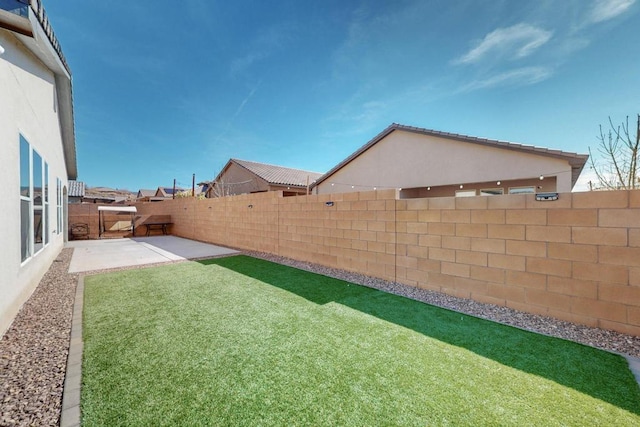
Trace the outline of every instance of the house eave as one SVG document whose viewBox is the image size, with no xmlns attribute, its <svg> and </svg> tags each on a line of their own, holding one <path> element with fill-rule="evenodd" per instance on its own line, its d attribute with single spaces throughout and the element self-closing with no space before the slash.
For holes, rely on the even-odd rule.
<svg viewBox="0 0 640 427">
<path fill-rule="evenodd" d="M 29 13 L 28 17 L 16 15 L 0 9 L 0 26 L 13 32 L 18 40 L 42 62 L 54 74 L 56 89 L 59 122 L 68 179 L 75 180 L 78 174 L 77 167 L 72 86 L 72 78 L 70 69 L 66 61 L 41 4 L 37 2 L 28 8 Z"/>
</svg>

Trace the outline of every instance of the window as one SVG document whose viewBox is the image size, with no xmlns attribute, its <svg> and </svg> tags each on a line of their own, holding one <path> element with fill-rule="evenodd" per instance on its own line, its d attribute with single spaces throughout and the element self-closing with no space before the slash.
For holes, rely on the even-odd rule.
<svg viewBox="0 0 640 427">
<path fill-rule="evenodd" d="M 34 253 L 37 253 L 43 246 L 43 187 L 42 158 L 34 149 L 32 152 L 32 174 L 33 194 L 32 203 L 33 217 L 34 249 Z"/>
<path fill-rule="evenodd" d="M 47 162 L 44 162 L 43 192 L 43 219 L 42 223 L 43 231 L 43 243 L 45 246 L 49 243 L 50 229 L 50 223 L 49 216 L 50 212 L 49 207 L 49 167 Z"/>
<path fill-rule="evenodd" d="M 476 196 L 476 190 L 457 190 L 455 193 L 455 197 L 472 197 Z"/>
<path fill-rule="evenodd" d="M 49 230 L 48 213 L 49 209 L 48 190 L 48 182 L 49 168 L 47 163 L 42 158 L 39 153 L 32 149 L 27 140 L 21 134 L 20 139 L 20 194 L 21 232 L 21 261 L 25 261 L 43 248 L 49 241 Z"/>
<path fill-rule="evenodd" d="M 509 188 L 509 194 L 531 194 L 535 193 L 537 187 L 533 186 L 528 186 L 526 187 L 513 187 Z"/>
<path fill-rule="evenodd" d="M 56 180 L 56 191 L 57 221 L 57 233 L 61 235 L 63 229 L 62 224 L 63 219 L 62 210 L 63 209 L 62 204 L 62 182 L 58 177 Z"/>
<path fill-rule="evenodd" d="M 24 261 L 32 255 L 31 237 L 32 233 L 31 224 L 31 211 L 32 207 L 31 198 L 31 156 L 30 147 L 27 141 L 20 135 L 20 201 L 21 223 L 21 261 Z"/>
<path fill-rule="evenodd" d="M 486 189 L 481 189 L 480 191 L 480 195 L 485 196 L 499 195 L 503 195 L 504 193 L 504 189 L 502 188 L 490 188 Z"/>
</svg>

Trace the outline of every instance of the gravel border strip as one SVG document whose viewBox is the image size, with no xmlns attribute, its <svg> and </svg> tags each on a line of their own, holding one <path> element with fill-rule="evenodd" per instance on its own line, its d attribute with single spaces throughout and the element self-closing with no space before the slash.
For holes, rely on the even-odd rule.
<svg viewBox="0 0 640 427">
<path fill-rule="evenodd" d="M 67 273 L 73 251 L 72 249 L 63 249 L 51 265 L 30 297 L 25 303 L 0 341 L 0 426 L 58 426 L 62 404 L 63 385 L 66 373 L 72 312 L 78 275 Z"/>
</svg>

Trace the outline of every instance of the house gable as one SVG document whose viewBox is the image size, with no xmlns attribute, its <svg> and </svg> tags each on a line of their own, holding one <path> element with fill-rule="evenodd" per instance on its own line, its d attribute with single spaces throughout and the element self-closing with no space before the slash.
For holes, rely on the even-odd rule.
<svg viewBox="0 0 640 427">
<path fill-rule="evenodd" d="M 234 159 L 230 159 L 214 181 L 215 188 L 213 192 L 216 196 L 220 196 L 262 192 L 267 191 L 282 191 L 294 194 L 301 194 L 306 193 L 307 186 L 323 175 L 319 173 L 249 161 Z"/>
<path fill-rule="evenodd" d="M 366 144 L 326 174 L 315 184 L 317 193 L 360 191 L 387 188 L 403 188 L 454 185 L 481 182 L 534 179 L 540 176 L 555 177 L 558 191 L 570 191 L 588 156 L 535 147 L 433 131 L 394 124 Z"/>
</svg>

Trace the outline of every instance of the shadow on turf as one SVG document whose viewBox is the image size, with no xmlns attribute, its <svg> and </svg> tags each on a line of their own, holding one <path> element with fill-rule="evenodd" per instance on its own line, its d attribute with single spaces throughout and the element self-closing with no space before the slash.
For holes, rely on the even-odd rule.
<svg viewBox="0 0 640 427">
<path fill-rule="evenodd" d="M 407 328 L 455 346 L 461 347 L 510 367 L 551 380 L 634 413 L 640 415 L 640 390 L 628 367 L 626 360 L 620 356 L 587 347 L 576 343 L 529 332 L 481 319 L 476 318 L 377 290 L 297 269 L 246 256 L 234 256 L 225 258 L 198 261 L 204 265 L 218 265 L 298 295 L 310 301 L 321 305 L 334 302 Z M 627 390 L 620 389 L 619 384 L 630 384 Z"/>
</svg>

